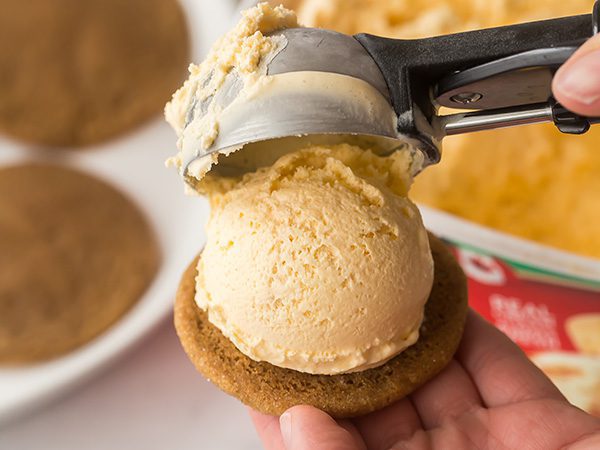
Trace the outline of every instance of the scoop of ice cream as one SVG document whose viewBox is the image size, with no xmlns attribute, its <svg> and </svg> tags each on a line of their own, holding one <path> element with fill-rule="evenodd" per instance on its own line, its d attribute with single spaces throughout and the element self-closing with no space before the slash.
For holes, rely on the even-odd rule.
<svg viewBox="0 0 600 450">
<path fill-rule="evenodd" d="M 284 156 L 274 165 L 235 181 L 208 178 L 204 187 L 211 192 L 212 213 L 207 228 L 208 240 L 198 267 L 196 302 L 207 313 L 209 320 L 248 357 L 283 367 L 316 374 L 332 374 L 362 370 L 382 364 L 416 341 L 433 280 L 433 264 L 426 232 L 417 209 L 406 196 L 409 187 L 412 160 L 409 153 L 400 151 L 388 157 L 380 157 L 357 147 L 344 144 L 331 147 L 312 147 Z"/>
</svg>

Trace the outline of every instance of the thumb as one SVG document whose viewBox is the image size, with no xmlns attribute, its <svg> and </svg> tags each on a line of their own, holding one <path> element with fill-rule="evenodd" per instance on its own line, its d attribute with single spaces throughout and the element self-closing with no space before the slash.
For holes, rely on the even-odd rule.
<svg viewBox="0 0 600 450">
<path fill-rule="evenodd" d="M 362 450 L 366 448 L 358 433 L 349 422 L 339 424 L 326 413 L 311 406 L 295 406 L 286 411 L 280 418 L 280 430 L 286 450 Z"/>
<path fill-rule="evenodd" d="M 600 35 L 596 35 L 582 46 L 557 72 L 553 82 L 554 95 L 561 104 L 568 109 L 584 116 L 600 116 Z"/>
</svg>

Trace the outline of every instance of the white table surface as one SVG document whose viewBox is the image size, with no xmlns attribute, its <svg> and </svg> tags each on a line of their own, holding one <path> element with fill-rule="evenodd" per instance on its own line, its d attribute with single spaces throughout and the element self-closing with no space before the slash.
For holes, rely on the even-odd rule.
<svg viewBox="0 0 600 450">
<path fill-rule="evenodd" d="M 262 448 L 243 405 L 235 399 L 221 392 L 196 372 L 181 348 L 169 318 L 151 335 L 93 381 L 71 392 L 61 399 L 35 412 L 0 427 L 0 450 L 111 450 L 128 449 L 163 450 L 235 449 L 246 450 Z"/>
<path fill-rule="evenodd" d="M 162 322 L 152 334 L 89 382 L 72 390 L 54 402 L 0 426 L 0 450 L 76 450 L 137 449 L 152 450 L 175 449 L 179 450 L 194 449 L 262 449 L 245 409 L 239 402 L 223 393 L 206 381 L 196 371 L 181 349 L 170 318 Z M 217 0 L 181 0 L 187 10 L 193 37 L 193 58 L 197 61 L 205 54 L 210 44 L 233 23 L 233 1 Z"/>
</svg>

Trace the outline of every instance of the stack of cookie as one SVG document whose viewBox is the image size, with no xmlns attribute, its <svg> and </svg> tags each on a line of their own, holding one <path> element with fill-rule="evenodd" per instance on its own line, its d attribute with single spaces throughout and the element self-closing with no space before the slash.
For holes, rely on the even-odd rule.
<svg viewBox="0 0 600 450">
<path fill-rule="evenodd" d="M 42 164 L 25 149 L 22 156 L 23 164 L 0 167 L 0 365 L 32 363 L 62 355 L 84 344 L 111 326 L 136 303 L 156 274 L 160 261 L 160 252 L 152 229 L 137 205 L 109 184 L 72 168 L 73 150 L 82 150 L 120 136 L 159 115 L 166 101 L 184 76 L 189 54 L 189 41 L 184 14 L 176 0 L 32 0 L 26 3 L 15 0 L 0 0 L 0 133 L 15 141 L 40 150 L 44 157 Z"/>
</svg>

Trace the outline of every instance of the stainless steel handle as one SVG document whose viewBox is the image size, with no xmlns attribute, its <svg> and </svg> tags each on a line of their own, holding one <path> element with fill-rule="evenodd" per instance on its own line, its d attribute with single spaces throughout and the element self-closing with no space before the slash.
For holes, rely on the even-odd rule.
<svg viewBox="0 0 600 450">
<path fill-rule="evenodd" d="M 554 122 L 561 132 L 572 134 L 582 134 L 588 131 L 591 125 L 600 123 L 600 117 L 582 117 L 568 111 L 555 101 L 550 102 L 491 110 L 484 110 L 440 116 L 435 119 L 438 130 L 442 137 L 466 133 L 548 122 Z"/>
<path fill-rule="evenodd" d="M 553 122 L 553 111 L 551 105 L 547 104 L 540 104 L 532 106 L 506 108 L 495 110 L 487 110 L 465 113 L 460 113 L 439 117 L 441 130 L 444 136 L 448 136 L 472 132 L 530 124 L 549 122 Z"/>
</svg>

